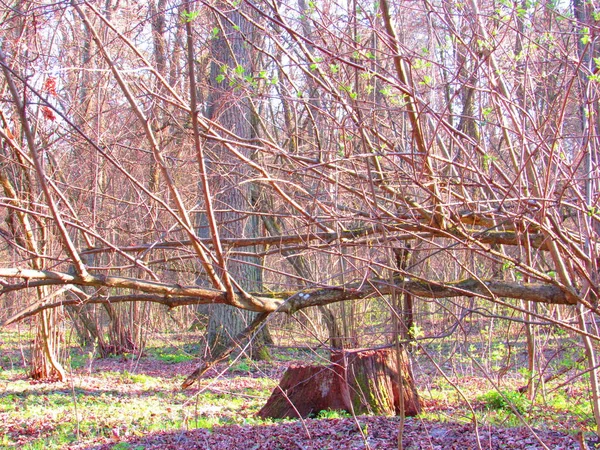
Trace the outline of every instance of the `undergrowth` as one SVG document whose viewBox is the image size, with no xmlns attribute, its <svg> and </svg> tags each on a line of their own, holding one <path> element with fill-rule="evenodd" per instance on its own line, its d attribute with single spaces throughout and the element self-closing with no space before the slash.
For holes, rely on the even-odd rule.
<svg viewBox="0 0 600 450">
<path fill-rule="evenodd" d="M 314 351 L 289 349 L 273 349 L 274 362 L 258 364 L 248 359 L 241 358 L 206 375 L 194 389 L 182 392 L 180 384 L 194 367 L 202 349 L 197 343 L 186 341 L 164 343 L 159 338 L 144 350 L 144 356 L 97 359 L 92 349 L 71 348 L 67 361 L 70 378 L 67 383 L 36 383 L 29 381 L 22 359 L 28 357 L 15 333 L 0 333 L 0 448 L 37 449 L 58 449 L 80 444 L 86 446 L 113 441 L 117 448 L 130 448 L 123 440 L 161 431 L 202 428 L 209 430 L 225 425 L 272 425 L 283 421 L 257 418 L 256 413 L 264 404 L 277 383 L 282 371 L 278 366 L 294 361 L 321 362 L 325 356 Z M 491 387 L 489 381 L 467 368 L 460 374 L 457 370 L 447 379 L 427 370 L 427 366 L 415 364 L 417 382 L 424 407 L 420 418 L 454 422 L 472 423 L 474 413 L 478 423 L 503 426 L 523 426 L 522 420 L 535 427 L 556 429 L 560 431 L 593 430 L 593 417 L 584 380 L 578 380 L 559 390 L 541 385 L 533 402 L 515 390 L 525 378 L 516 372 L 513 379 L 505 380 L 500 390 Z M 314 415 L 318 419 L 342 419 L 350 416 L 347 412 L 325 410 Z M 450 361 L 450 369 L 455 371 L 458 361 Z M 413 355 L 417 362 L 421 361 L 419 353 Z M 440 352 L 446 352 L 448 348 L 440 347 Z"/>
</svg>

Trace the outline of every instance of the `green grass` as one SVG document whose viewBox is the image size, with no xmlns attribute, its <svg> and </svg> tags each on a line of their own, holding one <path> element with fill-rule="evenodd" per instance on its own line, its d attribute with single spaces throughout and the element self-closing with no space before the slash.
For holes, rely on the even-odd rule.
<svg viewBox="0 0 600 450">
<path fill-rule="evenodd" d="M 486 382 L 474 385 L 471 380 L 454 376 L 453 381 L 459 386 L 475 411 L 475 417 L 478 423 L 508 427 L 519 427 L 524 425 L 518 414 L 530 425 L 542 429 L 550 428 L 566 432 L 577 430 L 593 432 L 595 427 L 591 405 L 586 393 L 588 388 L 583 380 L 569 385 L 571 392 L 566 393 L 562 390 L 553 391 L 547 388 L 545 394 L 540 388 L 534 401 L 528 400 L 526 396 L 516 391 L 515 387 L 524 384 L 524 379 L 515 379 L 511 387 L 503 387 L 500 393 L 494 389 L 485 388 Z M 419 394 L 426 407 L 420 417 L 425 420 L 433 420 L 470 423 L 473 419 L 473 412 L 454 387 L 444 379 L 436 378 L 427 388 L 420 390 Z"/>
<path fill-rule="evenodd" d="M 105 392 L 79 389 L 75 391 L 75 400 L 69 391 L 34 391 L 0 395 L 0 411 L 10 419 L 17 421 L 21 427 L 13 428 L 10 436 L 4 436 L 4 446 L 17 445 L 19 435 L 30 435 L 31 439 L 20 448 L 58 448 L 75 441 L 78 425 L 80 437 L 83 441 L 96 437 L 111 437 L 113 430 L 119 430 L 124 435 L 139 435 L 154 431 L 178 429 L 184 427 L 212 429 L 213 426 L 233 421 L 244 401 L 230 395 L 202 394 L 197 398 L 200 405 L 215 405 L 214 417 L 194 417 L 194 407 L 186 404 L 189 396 L 183 393 L 169 393 L 165 396 L 149 395 L 144 390 L 148 382 L 145 376 L 134 376 L 131 381 L 137 389 L 129 395 L 114 391 Z M 41 419 L 48 425 L 44 430 L 44 437 L 35 435 L 35 430 L 39 428 Z M 75 402 L 80 423 L 75 416 Z"/>
<path fill-rule="evenodd" d="M 499 392 L 495 390 L 491 390 L 479 396 L 478 399 L 484 403 L 488 409 L 499 411 L 500 410 L 511 412 L 516 411 L 522 414 L 526 412 L 531 406 L 531 402 L 522 394 L 518 392 L 505 390 Z"/>
<path fill-rule="evenodd" d="M 323 410 L 319 412 L 316 416 L 317 419 L 337 419 L 353 417 L 348 412 L 341 410 L 333 410 L 329 409 L 327 410 Z"/>
<path fill-rule="evenodd" d="M 302 347 L 298 348 L 289 348 L 273 350 L 272 352 L 275 358 L 279 361 L 293 361 L 300 360 L 310 362 L 316 362 L 321 361 L 328 358 L 328 353 L 321 349 L 315 350 L 309 347 Z"/>
<path fill-rule="evenodd" d="M 239 360 L 230 366 L 228 369 L 231 372 L 236 372 L 249 373 L 251 370 L 251 366 L 252 362 L 245 359 L 241 359 L 243 360 Z"/>
<path fill-rule="evenodd" d="M 72 348 L 69 353 L 69 355 L 66 366 L 71 368 L 71 370 L 76 370 L 88 366 L 88 367 L 92 365 L 97 354 L 92 350 L 85 352 L 78 348 Z"/>
<path fill-rule="evenodd" d="M 197 359 L 196 355 L 189 352 L 184 348 L 169 346 L 171 347 L 155 347 L 146 349 L 146 353 L 151 356 L 162 362 L 169 364 L 175 364 L 193 360 Z"/>
<path fill-rule="evenodd" d="M 184 376 L 164 369 L 157 373 L 144 373 L 134 362 L 115 358 L 94 361 L 86 351 L 72 348 L 68 360 L 73 378 L 73 387 L 68 383 L 31 383 L 26 377 L 25 369 L 0 370 L 0 448 L 39 449 L 60 449 L 78 441 L 83 443 L 108 442 L 117 432 L 123 438 L 141 436 L 151 432 L 198 428 L 210 429 L 224 424 L 241 423 L 256 414 L 277 382 L 268 378 L 255 378 L 246 376 L 253 367 L 251 362 L 241 360 L 228 377 L 212 383 L 210 379 L 201 380 L 206 390 L 195 395 L 188 391 L 181 391 L 179 386 Z M 152 367 L 195 359 L 187 350 L 198 350 L 198 346 L 181 344 L 176 346 L 154 347 L 138 362 L 148 364 Z M 129 448 L 123 442 L 120 448 Z M 110 368 L 102 368 L 103 364 Z"/>
</svg>

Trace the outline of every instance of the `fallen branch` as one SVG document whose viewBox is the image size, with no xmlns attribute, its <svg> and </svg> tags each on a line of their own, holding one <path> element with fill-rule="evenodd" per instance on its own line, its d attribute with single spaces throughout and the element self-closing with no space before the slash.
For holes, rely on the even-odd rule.
<svg viewBox="0 0 600 450">
<path fill-rule="evenodd" d="M 415 233 L 423 232 L 428 236 L 438 236 L 447 237 L 453 234 L 451 230 L 440 231 L 433 228 L 420 226 L 419 224 L 391 224 L 385 226 L 367 227 L 339 232 L 322 232 L 302 234 L 269 236 L 250 238 L 222 238 L 221 243 L 225 246 L 232 248 L 254 247 L 259 245 L 280 247 L 292 244 L 304 244 L 308 248 L 311 242 L 326 242 L 339 241 L 343 244 L 353 244 L 359 239 L 377 235 L 379 241 L 383 239 L 392 240 L 396 242 L 415 239 Z M 81 255 L 121 252 L 126 253 L 136 253 L 160 250 L 173 250 L 192 246 L 192 240 L 178 240 L 147 243 L 116 248 L 107 246 L 87 248 L 80 251 Z M 498 231 L 492 230 L 465 229 L 461 232 L 470 234 L 480 242 L 485 244 L 506 245 L 522 245 L 526 239 L 524 233 L 518 233 L 513 230 Z M 544 234 L 537 232 L 530 232 L 529 237 L 530 245 L 541 250 L 547 250 Z M 475 220 L 466 215 L 464 222 L 470 224 Z M 210 245 L 210 239 L 199 239 L 203 244 Z M 385 230 L 385 239 L 380 235 Z"/>
<path fill-rule="evenodd" d="M 20 289 L 26 289 L 42 285 L 69 285 L 129 289 L 133 293 L 122 295 L 103 295 L 91 296 L 85 300 L 69 298 L 59 299 L 45 299 L 26 308 L 4 322 L 5 326 L 36 314 L 44 310 L 66 305 L 117 303 L 143 301 L 163 304 L 171 308 L 188 305 L 207 304 L 226 304 L 242 309 L 264 313 L 279 312 L 292 313 L 311 306 L 321 306 L 348 300 L 356 300 L 391 294 L 395 290 L 405 291 L 415 296 L 425 298 L 478 297 L 487 299 L 511 298 L 550 304 L 574 304 L 577 300 L 574 294 L 551 282 L 523 283 L 513 281 L 468 279 L 448 282 L 441 282 L 421 279 L 396 277 L 393 282 L 378 278 L 352 283 L 342 286 L 329 286 L 298 291 L 265 292 L 245 294 L 235 293 L 233 298 L 224 291 L 193 286 L 185 286 L 175 283 L 162 283 L 140 279 L 108 276 L 81 276 L 58 272 L 27 269 L 0 269 L 0 277 L 25 279 L 24 283 L 11 285 L 1 282 L 0 294 Z"/>
<path fill-rule="evenodd" d="M 191 373 L 181 385 L 181 389 L 186 389 L 192 386 L 205 372 L 218 363 L 228 358 L 231 353 L 237 348 L 241 348 L 243 342 L 247 340 L 268 317 L 270 313 L 262 313 L 257 315 L 250 325 L 237 335 L 232 340 L 229 346 L 218 352 L 210 358 L 202 361 L 199 367 Z"/>
</svg>

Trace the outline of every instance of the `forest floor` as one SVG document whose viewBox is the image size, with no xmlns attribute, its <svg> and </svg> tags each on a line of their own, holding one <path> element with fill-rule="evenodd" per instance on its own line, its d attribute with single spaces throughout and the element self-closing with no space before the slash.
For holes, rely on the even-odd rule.
<svg viewBox="0 0 600 450">
<path fill-rule="evenodd" d="M 273 348 L 274 361 L 258 363 L 244 359 L 217 366 L 191 389 L 182 392 L 179 385 L 197 365 L 198 336 L 190 333 L 157 337 L 142 355 L 96 359 L 93 350 L 72 348 L 69 357 L 69 379 L 67 383 L 37 383 L 27 379 L 24 363 L 29 344 L 15 333 L 2 332 L 0 336 L 0 448 L 31 449 L 298 449 L 396 449 L 400 419 L 370 416 L 351 417 L 345 412 L 323 411 L 314 418 L 303 420 L 265 420 L 255 417 L 288 365 L 326 360 L 326 353 L 305 349 Z M 494 379 L 488 372 L 477 373 L 478 366 L 455 366 L 455 357 L 443 364 L 444 376 L 431 368 L 417 351 L 415 358 L 414 371 L 424 410 L 419 417 L 406 419 L 403 429 L 404 449 L 535 449 L 539 448 L 570 449 L 595 448 L 590 439 L 593 422 L 585 382 L 576 380 L 558 387 L 544 386 L 534 403 L 514 391 L 523 381 L 518 372 Z"/>
</svg>

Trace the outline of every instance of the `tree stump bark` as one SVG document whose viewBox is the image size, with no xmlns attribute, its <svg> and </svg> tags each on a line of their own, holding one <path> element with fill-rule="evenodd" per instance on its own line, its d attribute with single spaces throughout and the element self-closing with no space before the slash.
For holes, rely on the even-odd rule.
<svg viewBox="0 0 600 450">
<path fill-rule="evenodd" d="M 403 404 L 405 416 L 416 416 L 421 410 L 418 396 L 414 383 L 407 354 L 404 349 L 399 366 L 395 349 L 381 349 L 379 350 L 344 350 L 333 352 L 331 358 L 332 362 L 331 366 L 298 365 L 288 368 L 277 387 L 262 409 L 258 412 L 258 416 L 265 418 L 304 418 L 323 410 L 343 410 L 355 414 L 372 413 L 378 415 L 396 415 L 401 413 Z M 399 383 L 398 366 L 401 372 L 402 388 Z M 400 392 L 404 396 L 401 402 Z"/>
<path fill-rule="evenodd" d="M 343 374 L 333 366 L 298 365 L 289 367 L 283 376 L 278 387 L 273 391 L 267 402 L 257 414 L 261 418 L 305 418 L 312 414 L 316 414 L 320 411 L 329 409 L 350 411 L 351 401 L 347 383 Z"/>
<path fill-rule="evenodd" d="M 331 357 L 333 363 L 344 369 L 355 414 L 372 413 L 376 415 L 399 415 L 402 411 L 403 404 L 405 416 L 414 416 L 420 413 L 421 409 L 418 394 L 414 382 L 408 356 L 406 352 L 402 347 L 399 365 L 396 350 L 392 349 L 368 350 L 345 350 L 334 352 Z M 401 392 L 403 396 L 403 402 L 400 397 Z M 400 378 L 397 372 L 400 368 Z"/>
</svg>

